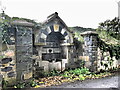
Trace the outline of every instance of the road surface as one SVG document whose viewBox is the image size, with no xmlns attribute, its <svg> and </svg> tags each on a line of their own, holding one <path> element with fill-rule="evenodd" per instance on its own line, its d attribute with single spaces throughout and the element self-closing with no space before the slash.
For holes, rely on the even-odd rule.
<svg viewBox="0 0 120 90">
<path fill-rule="evenodd" d="M 63 84 L 59 86 L 52 86 L 49 88 L 114 88 L 114 89 L 119 87 L 120 89 L 120 75 L 116 74 L 115 76 L 111 76 L 103 78 L 97 79 L 92 80 L 94 79 L 91 80 L 89 79 L 90 80 L 81 81 L 77 81 L 73 83 L 69 83 Z"/>
</svg>

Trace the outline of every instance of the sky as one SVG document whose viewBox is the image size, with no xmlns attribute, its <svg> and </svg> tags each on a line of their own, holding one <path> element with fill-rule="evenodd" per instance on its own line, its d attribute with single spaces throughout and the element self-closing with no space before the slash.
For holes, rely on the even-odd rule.
<svg viewBox="0 0 120 90">
<path fill-rule="evenodd" d="M 46 20 L 49 15 L 55 12 L 58 12 L 58 14 L 66 24 L 67 26 L 71 27 L 75 26 L 79 26 L 87 28 L 97 28 L 100 22 L 102 22 L 108 19 L 113 19 L 113 18 L 118 16 L 118 6 L 117 2 L 120 0 L 0 0 L 2 3 L 0 4 L 2 9 L 3 8 L 5 7 L 5 13 L 10 16 L 13 17 L 19 17 L 26 18 L 34 20 L 38 22 L 42 22 Z"/>
</svg>

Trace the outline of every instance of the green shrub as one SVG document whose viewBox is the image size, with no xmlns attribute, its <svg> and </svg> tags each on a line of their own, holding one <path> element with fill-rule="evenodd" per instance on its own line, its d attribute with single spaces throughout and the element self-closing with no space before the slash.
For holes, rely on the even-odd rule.
<svg viewBox="0 0 120 90">
<path fill-rule="evenodd" d="M 23 83 L 18 83 L 18 84 L 13 87 L 16 88 L 25 88 L 25 85 L 27 84 Z"/>
</svg>

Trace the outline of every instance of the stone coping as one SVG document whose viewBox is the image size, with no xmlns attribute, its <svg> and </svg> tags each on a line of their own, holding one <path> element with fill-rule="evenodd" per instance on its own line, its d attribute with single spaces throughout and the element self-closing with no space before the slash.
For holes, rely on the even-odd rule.
<svg viewBox="0 0 120 90">
<path fill-rule="evenodd" d="M 94 35 L 98 35 L 96 31 L 87 31 L 80 34 L 80 35 L 84 36 L 85 35 L 92 35 L 90 34 Z"/>
<path fill-rule="evenodd" d="M 59 45 L 63 46 L 67 46 L 74 45 L 73 43 L 62 43 Z M 47 44 L 45 43 L 35 43 L 35 45 L 39 46 L 43 46 Z"/>
<path fill-rule="evenodd" d="M 11 22 L 9 22 L 13 25 L 18 25 L 28 27 L 32 27 L 36 26 L 32 23 L 22 20 L 16 20 Z"/>
</svg>

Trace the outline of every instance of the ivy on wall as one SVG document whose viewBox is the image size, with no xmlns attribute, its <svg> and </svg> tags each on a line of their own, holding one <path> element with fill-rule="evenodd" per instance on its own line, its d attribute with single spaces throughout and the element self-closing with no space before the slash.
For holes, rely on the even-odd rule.
<svg viewBox="0 0 120 90">
<path fill-rule="evenodd" d="M 120 59 L 120 19 L 117 17 L 115 17 L 115 18 L 111 20 L 107 20 L 99 24 L 99 26 L 96 31 L 97 31 L 99 35 L 99 39 L 98 42 L 99 40 L 98 47 L 104 52 L 109 52 L 111 58 L 115 56 L 115 57 L 117 60 Z"/>
<path fill-rule="evenodd" d="M 37 27 L 37 23 L 33 20 L 28 19 L 24 18 L 14 17 L 10 17 L 4 13 L 1 13 L 0 16 L 1 14 L 0 23 L 0 27 L 2 31 L 2 35 L 1 33 L 2 36 L 1 35 L 0 37 L 2 37 L 2 43 L 2 44 L 6 45 L 4 44 L 11 44 L 12 40 L 11 42 L 11 34 L 13 37 L 14 39 L 15 31 L 14 33 L 15 29 L 14 31 L 15 28 L 12 24 L 11 26 L 11 22 L 17 20 L 19 20 L 29 22 L 35 24 Z"/>
<path fill-rule="evenodd" d="M 113 57 L 114 55 L 117 60 L 120 59 L 120 45 L 118 44 L 115 45 L 111 44 L 107 44 L 103 41 L 100 39 L 98 39 L 99 43 L 98 42 L 98 46 L 100 49 L 101 50 L 104 52 L 109 52 L 110 54 L 111 59 Z"/>
<path fill-rule="evenodd" d="M 102 31 L 106 31 L 109 35 L 117 39 L 118 40 L 120 40 L 120 19 L 117 17 L 115 17 L 115 18 L 111 20 L 107 20 L 101 23 L 100 24 L 100 25 L 98 29 Z"/>
</svg>

